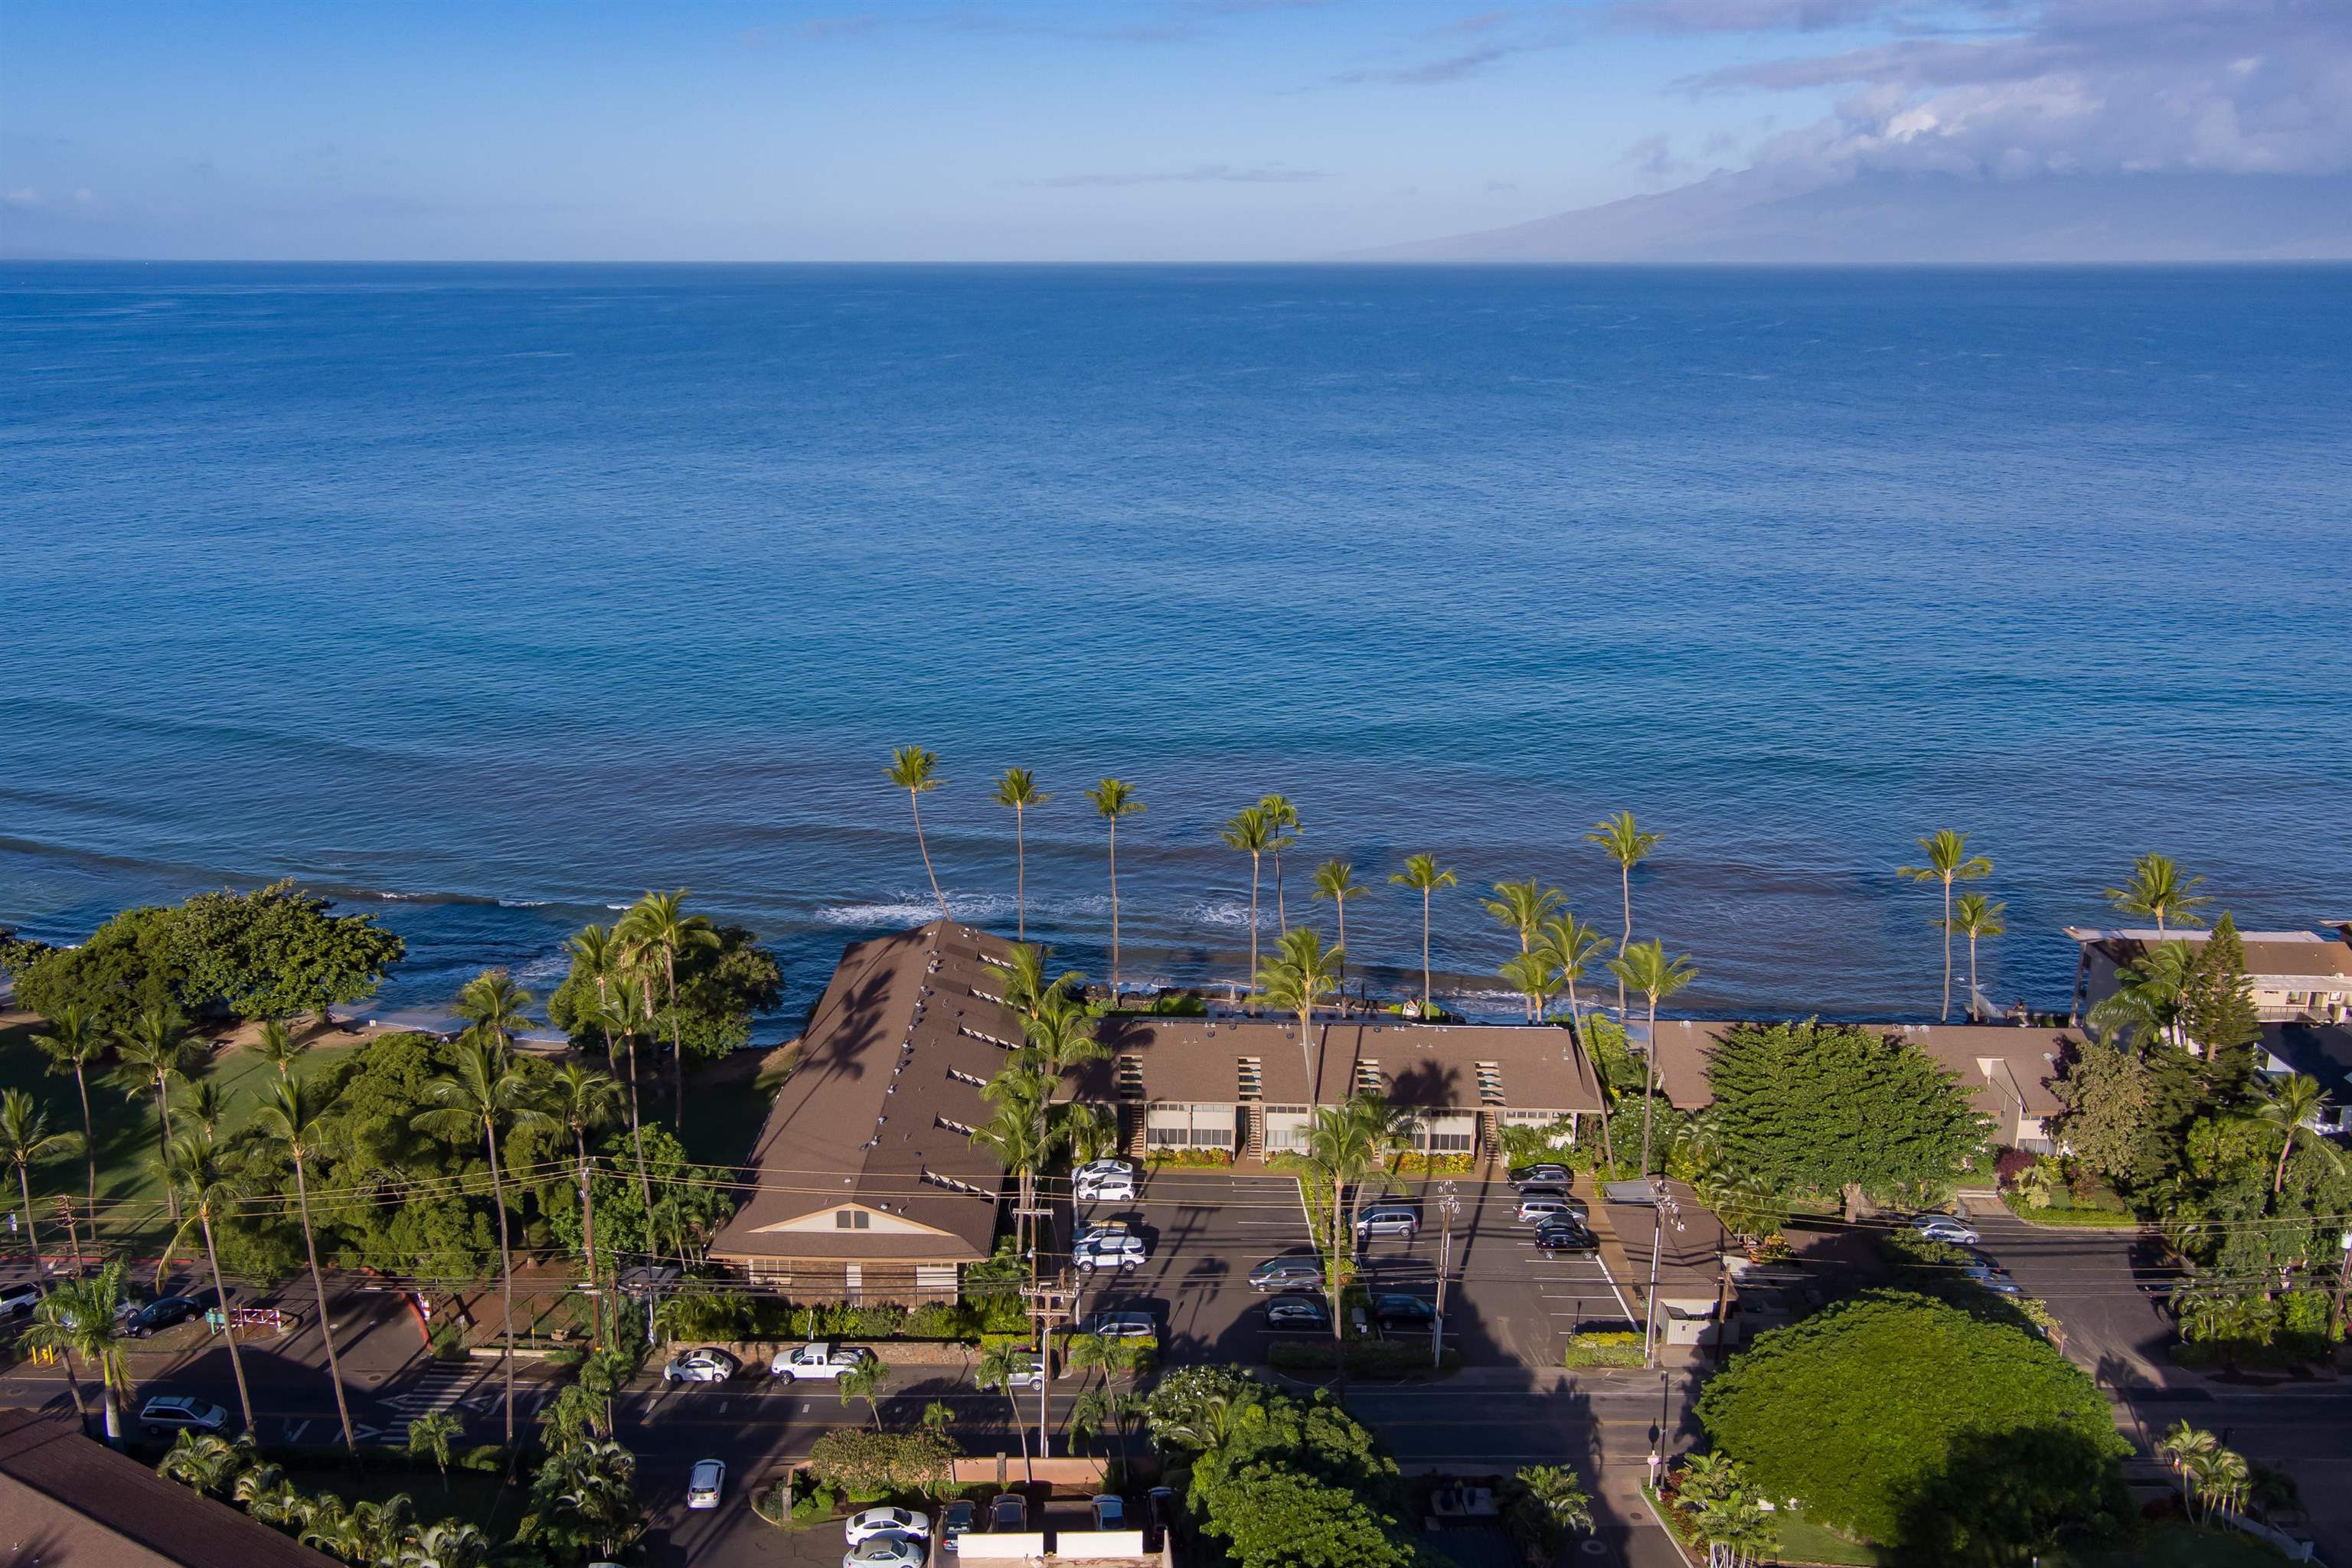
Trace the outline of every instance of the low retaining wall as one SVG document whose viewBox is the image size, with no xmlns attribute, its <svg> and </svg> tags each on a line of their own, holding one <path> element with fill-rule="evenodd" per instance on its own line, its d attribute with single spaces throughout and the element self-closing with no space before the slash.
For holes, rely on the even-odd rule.
<svg viewBox="0 0 2352 1568">
<path fill-rule="evenodd" d="M 959 1485 L 987 1484 L 1023 1485 L 1033 1474 L 1037 1483 L 1056 1487 L 1082 1488 L 1091 1495 L 1102 1487 L 1108 1461 L 1099 1458 L 1061 1458 L 1024 1460 L 1017 1451 L 1001 1455 L 961 1457 L 953 1461 L 952 1479 Z"/>
</svg>

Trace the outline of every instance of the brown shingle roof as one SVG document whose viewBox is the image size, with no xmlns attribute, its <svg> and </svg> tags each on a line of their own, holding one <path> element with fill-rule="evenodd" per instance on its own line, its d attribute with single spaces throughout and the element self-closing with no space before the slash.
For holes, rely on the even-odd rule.
<svg viewBox="0 0 2352 1568">
<path fill-rule="evenodd" d="M 226 1505 L 158 1476 L 146 1467 L 80 1434 L 72 1417 L 42 1411 L 0 1411 L 0 1560 L 14 1564 L 69 1564 L 74 1568 L 333 1568 L 332 1561 Z"/>
<path fill-rule="evenodd" d="M 2072 1041 L 2062 1030 L 1993 1026 L 1872 1025 L 1855 1026 L 1910 1040 L 1955 1073 L 1979 1101 L 1979 1109 L 1999 1112 L 2002 1098 L 1983 1064 L 1991 1062 L 2013 1082 L 2026 1116 L 2054 1116 L 2063 1108 L 2051 1085 Z M 1706 1071 L 1707 1057 L 1734 1023 L 1660 1019 L 1658 1026 L 1658 1061 L 1666 1099 L 1680 1109 L 1696 1109 L 1712 1101 Z"/>
</svg>

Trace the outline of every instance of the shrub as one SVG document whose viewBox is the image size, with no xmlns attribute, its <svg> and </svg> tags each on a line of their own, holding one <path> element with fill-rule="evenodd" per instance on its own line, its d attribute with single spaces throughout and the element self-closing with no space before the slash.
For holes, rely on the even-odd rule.
<svg viewBox="0 0 2352 1568">
<path fill-rule="evenodd" d="M 816 1480 L 845 1489 L 853 1500 L 876 1500 L 896 1490 L 909 1491 L 938 1484 L 950 1472 L 957 1449 L 947 1439 L 928 1431 L 882 1432 L 845 1426 L 826 1431 L 816 1439 L 810 1451 L 809 1469 Z"/>
<path fill-rule="evenodd" d="M 457 1467 L 465 1470 L 495 1473 L 504 1468 L 505 1450 L 499 1444 L 483 1444 L 467 1450 L 455 1461 Z"/>
<path fill-rule="evenodd" d="M 1182 1167 L 1228 1167 L 1233 1163 L 1230 1151 L 1213 1149 L 1159 1149 L 1150 1151 L 1146 1157 L 1146 1165 L 1151 1168 Z"/>
</svg>

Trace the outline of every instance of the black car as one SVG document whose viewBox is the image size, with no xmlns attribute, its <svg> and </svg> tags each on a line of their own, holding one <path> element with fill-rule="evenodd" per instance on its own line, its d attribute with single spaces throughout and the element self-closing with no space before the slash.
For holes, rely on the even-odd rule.
<svg viewBox="0 0 2352 1568">
<path fill-rule="evenodd" d="M 1573 1178 L 1567 1166 L 1554 1163 L 1539 1163 L 1511 1169 L 1507 1177 L 1509 1184 L 1516 1189 L 1523 1189 L 1530 1184 L 1549 1184 L 1566 1188 Z"/>
<path fill-rule="evenodd" d="M 1286 1294 L 1275 1297 L 1266 1303 L 1266 1325 L 1270 1329 L 1309 1330 L 1328 1331 L 1331 1325 L 1328 1307 L 1321 1297 L 1304 1294 Z"/>
<path fill-rule="evenodd" d="M 1534 1244 L 1538 1250 L 1580 1254 L 1598 1253 L 1598 1242 L 1593 1234 L 1582 1225 L 1570 1220 L 1561 1219 L 1548 1223 L 1538 1228 L 1534 1237 Z"/>
<path fill-rule="evenodd" d="M 1146 1498 L 1146 1552 L 1159 1552 L 1164 1547 L 1166 1532 L 1175 1525 L 1178 1515 L 1176 1494 L 1171 1487 L 1160 1486 L 1151 1489 Z"/>
<path fill-rule="evenodd" d="M 201 1316 L 205 1310 L 205 1304 L 190 1297 L 173 1296 L 162 1298 L 148 1303 L 131 1315 L 123 1325 L 123 1331 L 127 1336 L 136 1338 L 144 1337 Z"/>
<path fill-rule="evenodd" d="M 959 1538 L 972 1531 L 976 1519 L 976 1506 L 970 1500 L 956 1500 L 947 1503 L 940 1515 L 939 1523 L 940 1548 L 947 1554 L 957 1554 Z"/>
<path fill-rule="evenodd" d="M 1402 1294 L 1383 1294 L 1373 1297 L 1371 1303 L 1373 1320 L 1383 1329 L 1407 1329 L 1429 1326 L 1435 1321 L 1435 1310 L 1433 1303 L 1420 1297 Z"/>
<path fill-rule="evenodd" d="M 1004 1493 L 992 1498 L 989 1508 L 990 1531 L 999 1532 L 1022 1532 L 1027 1530 L 1027 1503 L 1019 1494 Z"/>
</svg>

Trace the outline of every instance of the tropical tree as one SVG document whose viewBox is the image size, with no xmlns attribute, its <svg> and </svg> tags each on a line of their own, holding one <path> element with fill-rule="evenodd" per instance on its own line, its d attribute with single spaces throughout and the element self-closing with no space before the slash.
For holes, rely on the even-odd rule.
<svg viewBox="0 0 2352 1568">
<path fill-rule="evenodd" d="M 83 1122 L 83 1150 L 87 1163 L 88 1197 L 94 1224 L 97 1200 L 94 1129 L 88 1093 L 87 1069 L 110 1047 L 112 1041 L 88 1009 L 77 1004 L 61 1007 L 58 1017 L 49 1021 L 49 1033 L 34 1035 L 34 1041 L 50 1059 L 49 1071 L 56 1073 L 70 1071 L 76 1082 Z"/>
<path fill-rule="evenodd" d="M 47 1289 L 40 1267 L 40 1254 L 35 1212 L 30 1191 L 29 1172 L 33 1167 L 69 1157 L 84 1146 L 82 1136 L 69 1131 L 51 1131 L 47 1112 L 25 1089 L 11 1088 L 0 1091 L 0 1159 L 14 1168 L 22 1198 L 29 1247 L 34 1261 L 36 1284 L 45 1296 Z"/>
<path fill-rule="evenodd" d="M 236 1500 L 257 1521 L 280 1528 L 298 1528 L 307 1520 L 311 1505 L 310 1499 L 276 1466 L 261 1466 L 239 1478 L 235 1489 Z"/>
<path fill-rule="evenodd" d="M 425 1526 L 412 1542 L 402 1548 L 393 1568 L 484 1568 L 495 1555 L 492 1544 L 478 1527 L 461 1520 L 445 1519 Z"/>
<path fill-rule="evenodd" d="M 94 1276 L 60 1284 L 35 1306 L 30 1325 L 18 1336 L 18 1346 L 28 1352 L 46 1352 L 58 1356 L 64 1364 L 77 1413 L 86 1420 L 86 1409 L 77 1366 L 99 1379 L 107 1441 L 119 1447 L 123 1440 L 122 1410 L 131 1386 L 124 1354 L 125 1340 L 118 1312 L 124 1300 L 124 1264 L 112 1261 Z"/>
<path fill-rule="evenodd" d="M 2272 1080 L 2264 1099 L 2253 1112 L 2257 1121 L 2278 1133 L 2282 1142 L 2274 1173 L 2273 1194 L 2283 1193 L 2287 1159 L 2298 1143 L 2320 1152 L 2333 1168 L 2342 1169 L 2344 1156 L 2315 1127 L 2330 1102 L 2331 1096 L 2315 1078 L 2294 1072 Z"/>
<path fill-rule="evenodd" d="M 2155 919 L 2159 941 L 2163 940 L 2168 924 L 2194 928 L 2204 923 L 2195 911 L 2212 902 L 2212 898 L 2193 892 L 2206 879 L 2200 875 L 2181 879 L 2176 863 L 2168 856 L 2151 852 L 2137 858 L 2131 880 L 2125 887 L 2105 889 L 2103 894 L 2119 912 Z"/>
<path fill-rule="evenodd" d="M 263 1023 L 256 1047 L 257 1053 L 274 1068 L 281 1079 L 289 1078 L 293 1064 L 311 1049 L 311 1042 L 306 1038 L 297 1038 L 280 1019 L 271 1018 Z"/>
<path fill-rule="evenodd" d="M 1041 1128 L 1040 1105 L 1034 1075 L 1010 1071 L 997 1074 L 982 1090 L 998 1105 L 993 1117 L 971 1130 L 970 1142 L 987 1151 L 1016 1176 L 1015 1247 L 1025 1254 L 1028 1249 L 1028 1217 L 1034 1205 L 1030 1196 L 1036 1175 L 1049 1155 L 1050 1144 Z"/>
<path fill-rule="evenodd" d="M 558 1124 L 569 1130 L 574 1140 L 578 1184 L 583 1212 L 583 1242 L 590 1288 L 598 1302 L 603 1300 L 595 1248 L 593 1200 L 590 1179 L 591 1163 L 586 1141 L 588 1134 L 612 1124 L 620 1115 L 622 1105 L 621 1087 L 608 1075 L 595 1071 L 573 1060 L 560 1065 L 549 1086 L 546 1110 Z M 601 1335 L 604 1318 L 601 1304 L 595 1316 Z"/>
<path fill-rule="evenodd" d="M 1282 1011 L 1296 1014 L 1299 1021 L 1299 1043 L 1312 1105 L 1319 1106 L 1320 1043 L 1311 1056 L 1309 1049 L 1314 1008 L 1335 991 L 1346 953 L 1339 948 L 1325 949 L 1313 928 L 1302 926 L 1298 931 L 1284 933 L 1279 940 L 1277 954 L 1256 974 L 1256 988 L 1270 1005 Z"/>
<path fill-rule="evenodd" d="M 1347 902 L 1370 891 L 1370 888 L 1354 880 L 1352 863 L 1334 858 L 1323 862 L 1315 872 L 1313 899 L 1318 901 L 1329 901 L 1334 904 L 1337 921 L 1337 945 L 1343 952 L 1346 948 L 1345 910 Z M 1345 974 L 1342 967 L 1339 978 L 1339 988 L 1344 992 Z"/>
<path fill-rule="evenodd" d="M 670 892 L 648 891 L 625 913 L 616 926 L 616 935 L 646 970 L 657 969 L 665 981 L 673 1046 L 674 1108 L 683 1119 L 683 1047 L 677 974 L 678 959 L 687 950 L 719 947 L 719 935 L 707 917 L 685 914 L 681 905 L 689 889 L 682 888 Z"/>
<path fill-rule="evenodd" d="M 1555 961 L 1548 950 L 1533 949 L 1511 956 L 1497 971 L 1499 977 L 1526 996 L 1528 1022 L 1536 1023 L 1560 987 L 1560 974 Z"/>
<path fill-rule="evenodd" d="M 1147 806 L 1129 784 L 1114 777 L 1105 777 L 1086 792 L 1090 804 L 1108 824 L 1109 879 L 1111 900 L 1111 953 L 1110 1000 L 1115 1008 L 1120 994 L 1119 945 L 1119 906 L 1117 874 L 1116 841 L 1118 825 L 1123 818 L 1141 814 Z"/>
<path fill-rule="evenodd" d="M 152 1005 L 142 1010 L 117 1043 L 119 1065 L 114 1080 L 130 1098 L 152 1093 L 159 1119 L 159 1160 L 167 1160 L 172 1134 L 169 1099 L 170 1083 L 186 1074 L 195 1053 L 186 1037 L 186 1024 L 175 1010 Z M 180 1218 L 177 1192 L 166 1193 L 173 1225 L 177 1228 Z"/>
<path fill-rule="evenodd" d="M 1353 1232 L 1348 1201 L 1351 1189 L 1385 1171 L 1386 1158 L 1405 1141 L 1401 1118 L 1378 1094 L 1361 1091 L 1338 1106 L 1315 1109 L 1307 1131 L 1306 1159 L 1309 1168 L 1330 1184 L 1332 1204 L 1327 1260 L 1328 1289 L 1334 1341 L 1345 1341 L 1341 1295 L 1344 1262 L 1352 1251 Z"/>
<path fill-rule="evenodd" d="M 1220 838 L 1228 847 L 1248 854 L 1252 861 L 1250 911 L 1250 972 L 1254 976 L 1259 968 L 1259 892 L 1261 858 L 1276 842 L 1276 833 L 1263 806 L 1251 805 L 1236 813 L 1221 830 Z"/>
<path fill-rule="evenodd" d="M 2174 1469 L 2180 1480 L 2184 1507 L 2193 1507 L 2190 1466 L 2192 1461 L 2220 1451 L 2221 1443 L 2212 1432 L 2192 1426 L 2185 1418 L 2176 1421 L 2156 1446 L 2156 1455 Z"/>
<path fill-rule="evenodd" d="M 184 1107 L 185 1118 L 207 1131 L 216 1131 L 234 1097 L 225 1092 L 217 1082 L 210 1079 L 200 1079 L 190 1084 Z"/>
<path fill-rule="evenodd" d="M 973 1368 L 974 1385 L 984 1391 L 994 1389 L 1003 1393 L 1012 1424 L 1022 1444 L 1024 1467 L 1029 1459 L 1029 1442 L 1019 1403 L 1015 1379 L 1024 1372 L 1031 1353 L 1003 1342 L 984 1342 Z M 1037 1363 L 1043 1372 L 1042 1357 Z"/>
<path fill-rule="evenodd" d="M 321 1153 L 324 1138 L 320 1105 L 307 1085 L 283 1077 L 268 1088 L 255 1122 L 263 1138 L 283 1150 L 295 1173 L 299 1214 L 331 1384 L 347 1450 L 356 1455 L 356 1443 L 340 1373 L 336 1339 L 319 1261 L 306 1179 L 312 1161 Z"/>
<path fill-rule="evenodd" d="M 430 1411 L 410 1420 L 405 1427 L 405 1450 L 412 1458 L 427 1456 L 433 1458 L 440 1474 L 446 1495 L 449 1488 L 447 1469 L 454 1442 L 462 1433 L 462 1424 L 458 1417 L 446 1411 Z"/>
<path fill-rule="evenodd" d="M 891 785 L 908 792 L 926 874 L 943 919 L 952 921 L 952 914 L 937 881 L 929 855 L 919 813 L 919 796 L 946 782 L 936 775 L 937 758 L 931 752 L 919 747 L 897 747 L 885 774 Z"/>
<path fill-rule="evenodd" d="M 1529 952 L 1538 929 L 1564 902 L 1559 889 L 1542 889 L 1538 880 L 1532 878 L 1521 882 L 1499 882 L 1494 885 L 1495 897 L 1483 901 L 1484 909 L 1497 923 L 1517 936 L 1522 955 Z"/>
<path fill-rule="evenodd" d="M 1969 1014 L 1973 1018 L 1979 992 L 1978 964 L 1979 941 L 2005 934 L 2005 902 L 1988 900 L 1982 893 L 1969 892 L 1959 895 L 1953 904 L 1950 928 L 1965 937 L 1968 943 Z"/>
<path fill-rule="evenodd" d="M 241 1476 L 255 1466 L 255 1451 L 248 1433 L 234 1440 L 213 1434 L 202 1434 L 184 1429 L 177 1434 L 173 1446 L 157 1466 L 157 1475 L 215 1498 L 229 1496 Z"/>
<path fill-rule="evenodd" d="M 629 1121 L 642 1200 L 649 1215 L 654 1205 L 646 1170 L 635 1044 L 639 1018 L 631 1005 L 637 993 L 629 983 L 625 948 L 611 930 L 591 923 L 566 942 L 575 968 L 593 979 L 598 1005 L 586 1024 L 604 1034 L 608 1059 L 617 1059 L 614 1047 L 616 1034 L 626 1043 Z"/>
<path fill-rule="evenodd" d="M 877 1358 L 869 1358 L 844 1373 L 836 1381 L 836 1393 L 845 1410 L 853 1399 L 862 1399 L 867 1404 L 876 1432 L 881 1431 L 878 1404 L 878 1393 L 888 1373 L 888 1367 Z"/>
<path fill-rule="evenodd" d="M 1278 934 L 1287 931 L 1282 866 L 1282 853 L 1285 848 L 1295 846 L 1301 832 L 1300 819 L 1294 805 L 1279 793 L 1268 793 L 1258 805 L 1275 833 L 1269 846 L 1274 858 L 1276 883 Z"/>
<path fill-rule="evenodd" d="M 1656 1064 L 1656 1016 L 1659 1001 L 1679 992 L 1696 979 L 1697 972 L 1687 954 L 1669 959 L 1657 938 L 1623 947 L 1620 957 L 1610 962 L 1609 968 L 1622 984 L 1643 994 L 1647 1000 L 1647 1029 L 1643 1048 L 1644 1079 L 1642 1173 L 1646 1180 L 1651 1171 L 1650 1162 L 1653 1108 L 1660 1080 Z"/>
<path fill-rule="evenodd" d="M 1591 1531 L 1594 1521 L 1590 1498 L 1577 1472 L 1565 1467 L 1537 1465 L 1522 1468 L 1515 1473 L 1504 1513 L 1505 1526 L 1534 1568 L 1549 1568 L 1557 1559 L 1570 1534 Z"/>
<path fill-rule="evenodd" d="M 1580 1027 L 1580 1004 L 1576 987 L 1593 963 L 1605 961 L 1615 942 L 1570 910 L 1562 910 L 1559 915 L 1545 921 L 1541 929 L 1541 943 L 1559 974 L 1569 994 L 1571 1023 Z"/>
<path fill-rule="evenodd" d="M 201 1232 L 215 1300 L 224 1321 L 225 1335 L 247 1432 L 253 1430 L 254 1415 L 239 1349 L 231 1301 L 218 1259 L 214 1221 L 232 1213 L 244 1190 L 221 1165 L 211 1130 L 199 1128 L 175 1136 L 165 1156 L 165 1179 L 182 1198 L 185 1216 L 164 1249 L 157 1268 L 158 1279 L 192 1226 Z"/>
<path fill-rule="evenodd" d="M 1420 893 L 1423 903 L 1423 987 L 1421 1000 L 1423 1016 L 1427 1016 L 1431 1009 L 1430 943 L 1432 894 L 1436 889 L 1456 885 L 1456 876 L 1451 869 L 1439 868 L 1433 854 L 1423 853 L 1409 857 L 1402 870 L 1390 875 L 1390 883 L 1406 887 Z"/>
<path fill-rule="evenodd" d="M 2197 1499 L 2205 1505 L 2204 1517 L 2209 1521 L 2221 1509 L 2236 1509 L 2251 1485 L 2251 1470 L 2243 1456 L 2225 1447 L 2190 1456 L 2183 1464 Z"/>
<path fill-rule="evenodd" d="M 1640 828 L 1633 813 L 1625 810 L 1601 821 L 1584 836 L 1620 867 L 1623 924 L 1618 945 L 1621 954 L 1631 945 L 1630 869 L 1649 857 L 1662 840 L 1662 835 Z M 1622 975 L 1618 992 L 1619 1016 L 1625 1015 L 1626 987 Z"/>
<path fill-rule="evenodd" d="M 1966 836 L 1946 828 L 1916 841 L 1927 856 L 1925 865 L 1897 867 L 1897 876 L 1919 883 L 1940 883 L 1944 908 L 1939 925 L 1944 934 L 1942 1019 L 1948 1021 L 1952 968 L 1952 933 L 1957 930 L 1952 918 L 1953 883 L 1989 877 L 1994 867 L 1988 857 L 1968 854 Z"/>
<path fill-rule="evenodd" d="M 995 786 L 994 798 L 997 804 L 1015 810 L 1016 820 L 1016 939 L 1025 942 L 1025 810 L 1041 805 L 1052 798 L 1051 794 L 1037 788 L 1030 770 L 1008 766 Z"/>
<path fill-rule="evenodd" d="M 515 1128 L 551 1128 L 553 1122 L 537 1104 L 530 1082 L 514 1065 L 500 1031 L 485 1021 L 466 1032 L 455 1045 L 453 1073 L 434 1079 L 425 1086 L 424 1098 L 436 1107 L 412 1117 L 413 1125 L 429 1135 L 457 1142 L 479 1134 L 485 1142 L 499 1228 L 502 1310 L 501 1367 L 504 1384 L 505 1442 L 511 1447 L 514 1437 L 512 1351 L 512 1260 L 498 1142 L 501 1122 Z M 517 993 L 520 1005 L 528 1003 L 528 993 Z"/>
<path fill-rule="evenodd" d="M 2188 942 L 2164 942 L 2146 950 L 2136 963 L 2117 971 L 2117 990 L 2091 1007 L 2084 1021 L 2105 1039 L 2134 1039 L 2144 1047 L 2161 1040 L 2176 1039 L 2179 1032 L 2179 1022 L 2197 965 L 2198 954 Z"/>
</svg>

